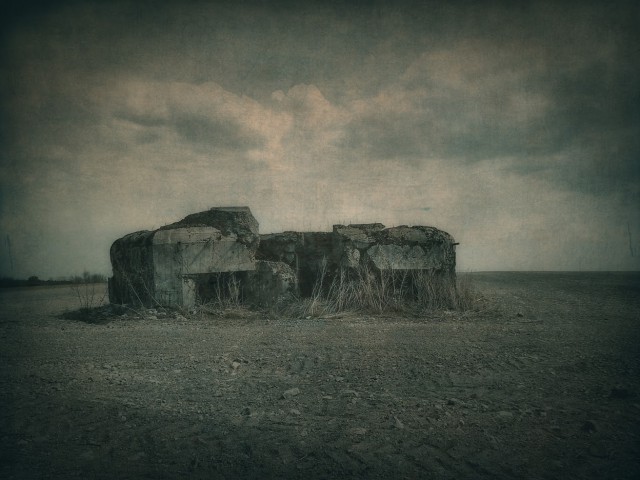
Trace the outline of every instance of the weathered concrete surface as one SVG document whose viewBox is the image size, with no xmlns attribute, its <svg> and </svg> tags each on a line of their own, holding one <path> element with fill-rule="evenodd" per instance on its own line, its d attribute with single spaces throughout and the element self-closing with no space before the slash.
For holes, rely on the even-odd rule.
<svg viewBox="0 0 640 480">
<path fill-rule="evenodd" d="M 353 267 L 360 265 L 366 265 L 374 267 L 379 270 L 430 270 L 453 273 L 455 269 L 455 243 L 453 238 L 447 233 L 433 227 L 423 226 L 402 226 L 386 228 L 380 224 L 370 224 L 366 225 L 334 226 L 334 249 L 340 258 L 340 266 Z"/>
<path fill-rule="evenodd" d="M 191 306 L 197 301 L 198 284 L 206 280 L 198 276 L 222 272 L 250 271 L 255 269 L 255 254 L 259 243 L 258 224 L 248 207 L 220 207 L 187 216 L 183 220 L 153 231 L 136 232 L 115 241 L 111 248 L 111 260 L 114 274 L 110 282 L 110 302 L 115 303 L 129 303 L 146 305 Z"/>
<path fill-rule="evenodd" d="M 334 264 L 333 234 L 329 232 L 288 232 L 261 235 L 257 256 L 261 260 L 277 262 L 283 262 L 290 266 L 297 275 L 299 289 L 302 296 L 308 296 L 311 292 L 316 281 L 322 270 Z"/>
<path fill-rule="evenodd" d="M 310 294 L 318 278 L 323 274 L 327 277 L 327 284 L 340 269 L 372 268 L 379 271 L 394 270 L 428 270 L 444 274 L 455 273 L 455 241 L 449 234 L 433 227 L 423 226 L 403 226 L 388 228 L 378 222 L 372 224 L 334 225 L 332 232 L 314 232 L 310 233 L 290 232 L 262 235 L 257 257 L 265 260 L 285 262 L 296 271 L 302 296 Z"/>
<path fill-rule="evenodd" d="M 260 235 L 260 242 L 257 254 L 257 258 L 278 262 L 283 262 L 297 270 L 298 256 L 301 255 L 304 245 L 304 233 L 289 231 L 286 232 Z"/>
<path fill-rule="evenodd" d="M 115 241 L 112 245 L 110 251 L 110 256 L 114 274 L 109 280 L 109 299 L 111 303 L 130 304 L 150 304 L 155 293 L 154 282 L 152 239 L 152 232 L 146 231 L 139 231 L 127 235 Z"/>
<path fill-rule="evenodd" d="M 249 207 L 213 207 L 207 211 L 191 214 L 178 222 L 162 227 L 158 230 L 174 230 L 184 227 L 212 227 L 218 230 L 223 237 L 235 237 L 237 242 L 241 243 L 254 252 L 260 240 L 259 235 L 259 224 L 250 211 Z"/>
<path fill-rule="evenodd" d="M 243 286 L 242 291 L 244 301 L 250 304 L 259 305 L 271 305 L 292 300 L 298 296 L 298 279 L 296 273 L 291 266 L 283 262 L 257 261 L 255 270 L 245 273 L 242 283 Z"/>
</svg>

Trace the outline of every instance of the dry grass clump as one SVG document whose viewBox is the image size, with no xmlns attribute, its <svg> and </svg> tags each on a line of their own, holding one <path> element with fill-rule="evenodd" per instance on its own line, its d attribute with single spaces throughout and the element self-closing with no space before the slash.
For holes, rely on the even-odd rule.
<svg viewBox="0 0 640 480">
<path fill-rule="evenodd" d="M 252 309 L 243 301 L 242 294 L 242 286 L 240 280 L 232 274 L 225 279 L 218 279 L 213 288 L 213 294 L 211 298 L 204 302 L 199 303 L 190 313 L 203 318 L 208 317 L 236 319 L 254 318 L 260 314 Z"/>
<path fill-rule="evenodd" d="M 310 298 L 302 298 L 291 304 L 286 305 L 280 312 L 285 315 L 300 317 L 323 317 L 340 315 L 346 312 L 391 313 L 414 313 L 426 310 L 467 310 L 473 308 L 474 296 L 468 277 L 458 279 L 455 274 L 438 272 L 427 270 L 374 270 L 365 266 L 353 269 L 340 269 L 329 281 L 325 265 L 320 271 Z"/>
<path fill-rule="evenodd" d="M 428 270 L 379 270 L 364 266 L 356 268 L 345 268 L 329 273 L 325 261 L 320 269 L 310 296 L 275 304 L 265 310 L 257 310 L 243 301 L 241 281 L 234 275 L 219 278 L 207 288 L 206 300 L 189 309 L 179 309 L 183 315 L 193 318 L 209 319 L 213 318 L 250 319 L 264 315 L 289 318 L 338 317 L 361 313 L 382 314 L 392 313 L 410 315 L 431 311 L 446 310 L 464 311 L 473 309 L 478 303 L 468 276 L 457 277 L 454 273 Z M 90 313 L 103 303 L 104 297 L 96 302 L 93 289 L 78 290 L 81 316 L 90 317 Z M 139 309 L 128 307 L 137 319 L 148 317 L 141 302 Z M 129 283 L 134 298 L 140 300 L 140 293 Z M 153 297 L 154 304 L 159 302 Z"/>
<path fill-rule="evenodd" d="M 74 283 L 71 288 L 78 301 L 79 309 L 82 312 L 87 312 L 103 305 L 107 294 L 103 284 L 90 283 L 84 282 L 77 283 Z"/>
<path fill-rule="evenodd" d="M 65 312 L 61 315 L 66 318 L 88 322 L 93 322 L 100 317 L 104 317 L 105 313 L 104 304 L 107 296 L 107 292 L 102 283 L 97 283 L 89 281 L 88 274 L 83 278 L 78 277 L 78 281 L 74 282 L 71 286 L 71 290 L 77 301 L 78 309 L 71 312 Z"/>
</svg>

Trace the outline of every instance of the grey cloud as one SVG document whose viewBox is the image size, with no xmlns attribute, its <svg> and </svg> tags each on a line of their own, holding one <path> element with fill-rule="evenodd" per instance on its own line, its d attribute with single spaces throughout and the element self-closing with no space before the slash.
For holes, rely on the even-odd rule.
<svg viewBox="0 0 640 480">
<path fill-rule="evenodd" d="M 241 151 L 259 147 L 264 145 L 265 141 L 264 137 L 228 120 L 214 119 L 198 115 L 193 115 L 183 114 L 178 116 L 173 120 L 173 124 L 177 132 L 187 141 L 199 144 L 204 144 L 216 148 L 237 150 Z"/>
<path fill-rule="evenodd" d="M 516 122 L 494 110 L 485 114 L 478 114 L 477 99 L 465 99 L 453 94 L 449 97 L 426 101 L 418 111 L 404 114 L 375 111 L 364 117 L 354 120 L 348 127 L 341 145 L 353 150 L 365 152 L 368 157 L 375 160 L 401 159 L 416 164 L 433 157 L 446 158 L 464 164 L 499 157 L 518 156 L 525 160 L 531 156 L 549 152 L 554 149 L 554 134 L 545 128 L 543 120 L 529 120 Z"/>
<path fill-rule="evenodd" d="M 637 187 L 640 183 L 640 93 L 636 90 L 640 80 L 640 66 L 633 71 L 626 68 L 618 70 L 606 69 L 598 65 L 594 65 L 569 78 L 563 78 L 551 87 L 554 109 L 548 123 L 557 133 L 556 143 L 560 152 L 577 153 L 575 162 L 559 170 L 555 180 L 587 193 L 605 193 Z"/>
<path fill-rule="evenodd" d="M 341 145 L 356 152 L 363 151 L 373 160 L 404 159 L 407 163 L 418 166 L 427 158 L 440 157 L 462 166 L 479 161 L 510 157 L 514 163 L 510 170 L 524 176 L 533 175 L 548 180 L 563 188 L 592 194 L 611 194 L 620 191 L 634 191 L 640 183 L 640 140 L 640 95 L 636 86 L 640 83 L 640 66 L 635 58 L 640 41 L 637 12 L 630 4 L 617 4 L 615 8 L 605 9 L 592 5 L 581 7 L 564 4 L 553 8 L 538 8 L 527 25 L 519 14 L 513 18 L 520 31 L 511 26 L 495 25 L 494 37 L 486 33 L 461 50 L 473 37 L 462 35 L 463 43 L 453 43 L 438 51 L 440 56 L 430 57 L 412 67 L 396 87 L 408 93 L 422 89 L 424 93 L 416 97 L 411 112 L 391 115 L 383 110 L 373 109 L 350 124 Z M 511 95 L 545 100 L 539 114 L 521 116 L 508 102 Z M 498 17 L 506 20 L 504 9 Z"/>
<path fill-rule="evenodd" d="M 160 140 L 161 136 L 159 133 L 151 131 L 145 131 L 139 133 L 135 135 L 135 140 L 137 144 L 141 145 L 154 143 Z"/>
<path fill-rule="evenodd" d="M 375 160 L 386 160 L 396 158 L 403 158 L 411 162 L 421 161 L 429 152 L 430 147 L 428 139 L 433 122 L 428 118 L 409 115 L 380 113 L 370 115 L 353 121 L 346 127 L 344 137 L 338 142 L 339 146 L 355 152 L 360 152 L 363 157 Z"/>
<path fill-rule="evenodd" d="M 600 97 L 603 101 L 597 104 L 583 91 L 575 90 L 560 100 L 554 91 L 552 104 L 547 112 L 541 117 L 519 123 L 508 118 L 501 118 L 499 112 L 479 116 L 473 115 L 474 105 L 455 98 L 442 99 L 418 113 L 389 115 L 381 112 L 375 112 L 365 118 L 357 119 L 348 126 L 341 146 L 353 152 L 358 152 L 372 160 L 400 159 L 418 167 L 430 158 L 444 158 L 461 166 L 480 161 L 509 157 L 514 161 L 512 171 L 522 175 L 538 175 L 566 188 L 594 194 L 608 194 L 621 189 L 631 189 L 640 184 L 640 141 L 638 120 L 628 111 L 634 108 L 625 106 L 623 97 L 602 91 Z M 557 158 L 569 159 L 562 163 L 555 162 Z M 625 98 L 633 103 L 634 95 Z"/>
<path fill-rule="evenodd" d="M 114 117 L 134 123 L 148 129 L 136 135 L 137 142 L 141 144 L 153 142 L 161 138 L 161 134 L 153 129 L 157 127 L 163 127 L 172 129 L 184 140 L 197 146 L 205 145 L 214 149 L 244 151 L 254 148 L 258 148 L 264 145 L 266 141 L 264 137 L 231 119 L 210 117 L 199 114 L 194 114 L 186 112 L 176 112 L 168 117 L 150 114 L 140 114 L 129 112 L 119 112 Z"/>
<path fill-rule="evenodd" d="M 125 111 L 115 113 L 115 118 L 122 119 L 130 122 L 135 123 L 144 127 L 156 127 L 163 126 L 167 125 L 168 121 L 166 117 L 164 116 L 155 115 L 146 113 L 144 114 L 129 112 Z"/>
</svg>

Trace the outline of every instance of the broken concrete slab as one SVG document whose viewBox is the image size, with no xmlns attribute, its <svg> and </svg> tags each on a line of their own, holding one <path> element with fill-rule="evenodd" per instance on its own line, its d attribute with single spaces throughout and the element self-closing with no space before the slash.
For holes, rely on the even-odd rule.
<svg viewBox="0 0 640 480">
<path fill-rule="evenodd" d="M 249 207 L 213 207 L 206 211 L 188 215 L 188 216 L 181 220 L 172 224 L 161 227 L 159 230 L 176 230 L 182 227 L 212 227 L 218 230 L 223 237 L 235 237 L 239 243 L 246 245 L 249 249 L 255 251 L 259 242 L 259 224 L 250 211 Z"/>
<path fill-rule="evenodd" d="M 198 283 L 204 282 L 198 276 L 222 272 L 250 271 L 255 269 L 255 254 L 259 243 L 258 224 L 248 207 L 220 207 L 187 216 L 180 221 L 153 231 L 136 232 L 115 241 L 111 248 L 111 260 L 114 274 L 110 284 L 110 302 L 115 303 L 129 303 L 146 305 L 191 306 L 197 301 Z"/>
<path fill-rule="evenodd" d="M 336 225 L 333 230 L 334 238 L 334 258 L 339 258 L 339 267 L 355 268 L 361 266 L 369 266 L 381 270 L 427 270 L 455 272 L 455 242 L 449 234 L 433 227 L 421 226 L 402 226 L 386 228 L 381 224 L 367 224 L 365 225 Z"/>
<path fill-rule="evenodd" d="M 283 262 L 294 268 L 297 268 L 298 255 L 300 255 L 304 247 L 304 233 L 289 231 L 281 233 L 276 233 L 260 235 L 260 242 L 257 254 L 258 258 L 270 261 Z"/>
<path fill-rule="evenodd" d="M 298 296 L 298 277 L 292 267 L 283 262 L 257 261 L 255 270 L 245 273 L 242 283 L 243 285 L 243 298 L 247 303 L 255 305 L 266 306 L 287 302 L 292 300 Z"/>
<path fill-rule="evenodd" d="M 366 256 L 378 270 L 411 270 L 434 269 L 441 267 L 440 254 L 441 247 L 438 245 L 426 252 L 419 244 L 414 246 L 393 244 L 385 245 L 381 245 L 375 244 L 366 250 Z"/>
<path fill-rule="evenodd" d="M 289 232 L 261 235 L 257 258 L 268 261 L 283 262 L 290 266 L 296 273 L 298 281 L 298 287 L 301 295 L 306 296 L 310 295 L 317 278 L 322 270 L 335 263 L 333 256 L 333 237 L 331 232 Z"/>
</svg>

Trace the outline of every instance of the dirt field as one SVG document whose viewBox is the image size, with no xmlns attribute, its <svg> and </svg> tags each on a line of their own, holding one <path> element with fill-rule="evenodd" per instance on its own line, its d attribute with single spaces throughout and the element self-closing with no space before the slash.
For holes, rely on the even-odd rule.
<svg viewBox="0 0 640 480">
<path fill-rule="evenodd" d="M 421 318 L 348 317 L 328 319 L 214 319 L 202 317 L 115 318 L 108 323 L 92 324 L 58 318 L 61 313 L 80 306 L 68 287 L 40 287 L 0 290 L 0 478 L 329 478 L 640 479 L 640 274 L 581 274 L 489 273 L 471 275 L 474 286 L 486 298 L 478 312 L 442 312 Z"/>
</svg>

